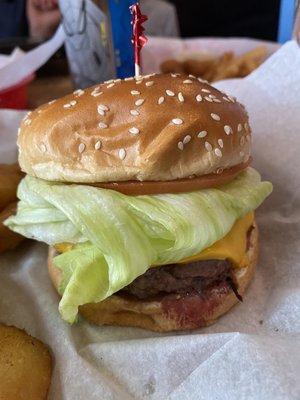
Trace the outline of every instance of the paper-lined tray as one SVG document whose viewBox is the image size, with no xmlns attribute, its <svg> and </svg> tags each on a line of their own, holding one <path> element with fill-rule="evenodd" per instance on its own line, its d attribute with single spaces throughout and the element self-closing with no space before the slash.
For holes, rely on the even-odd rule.
<svg viewBox="0 0 300 400">
<path fill-rule="evenodd" d="M 189 58 L 196 58 L 201 54 L 208 54 L 218 56 L 228 51 L 232 51 L 238 56 L 239 56 L 260 46 L 265 46 L 267 56 L 269 56 L 279 49 L 280 45 L 278 43 L 254 39 L 236 38 L 194 38 L 190 39 L 170 38 L 150 37 L 148 43 L 142 50 L 142 55 L 143 71 L 145 75 L 152 72 L 160 72 L 160 66 L 163 61 L 170 59 L 182 60 Z"/>
<path fill-rule="evenodd" d="M 274 182 L 274 192 L 256 214 L 260 230 L 260 256 L 256 276 L 242 303 L 238 305 L 211 327 L 199 331 L 168 334 L 163 335 L 132 328 L 93 327 L 81 320 L 77 325 L 69 326 L 60 319 L 57 309 L 58 298 L 48 278 L 46 262 L 47 250 L 45 244 L 24 242 L 17 251 L 0 256 L 0 320 L 21 327 L 51 346 L 55 360 L 55 365 L 50 400 L 106 399 L 192 400 L 207 399 L 238 400 L 243 399 L 277 400 L 300 398 L 300 222 L 300 156 L 300 52 L 296 43 L 290 42 L 285 45 L 264 64 L 247 78 L 220 82 L 217 86 L 235 96 L 246 105 L 249 112 L 254 141 L 253 148 L 254 166 L 259 169 L 264 178 Z M 12 161 L 15 150 L 14 140 L 6 141 L 16 133 L 19 115 L 0 111 L 0 160 Z M 1 132 L 4 120 L 7 129 Z"/>
</svg>

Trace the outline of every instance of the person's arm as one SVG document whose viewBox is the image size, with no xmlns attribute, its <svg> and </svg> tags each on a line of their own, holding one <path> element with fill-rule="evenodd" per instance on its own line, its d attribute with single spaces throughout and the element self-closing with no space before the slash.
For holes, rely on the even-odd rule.
<svg viewBox="0 0 300 400">
<path fill-rule="evenodd" d="M 53 34 L 59 23 L 61 18 L 60 12 L 58 7 L 57 0 L 27 0 L 26 8 L 29 27 L 30 36 L 45 39 L 49 37 Z"/>
</svg>

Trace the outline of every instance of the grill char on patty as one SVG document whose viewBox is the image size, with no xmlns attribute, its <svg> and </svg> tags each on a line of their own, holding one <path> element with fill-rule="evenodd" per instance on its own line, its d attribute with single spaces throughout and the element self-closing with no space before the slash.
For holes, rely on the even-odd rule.
<svg viewBox="0 0 300 400">
<path fill-rule="evenodd" d="M 122 291 L 132 295 L 140 299 L 150 298 L 159 295 L 174 293 L 179 294 L 200 293 L 212 285 L 231 279 L 231 263 L 226 260 L 205 260 L 184 264 L 176 264 L 151 268 L 142 275 L 134 280 L 131 284 L 125 287 Z"/>
<path fill-rule="evenodd" d="M 204 293 L 206 289 L 210 289 L 223 283 L 232 290 L 241 302 L 242 298 L 239 294 L 232 272 L 232 264 L 227 260 L 204 260 L 183 264 L 174 264 L 151 268 L 142 275 L 137 278 L 130 284 L 121 290 L 118 294 L 128 294 L 140 299 L 147 299 L 162 295 L 175 294 L 184 295 Z M 250 235 L 255 226 L 251 226 L 247 232 L 247 237 L 246 252 L 250 247 Z"/>
</svg>

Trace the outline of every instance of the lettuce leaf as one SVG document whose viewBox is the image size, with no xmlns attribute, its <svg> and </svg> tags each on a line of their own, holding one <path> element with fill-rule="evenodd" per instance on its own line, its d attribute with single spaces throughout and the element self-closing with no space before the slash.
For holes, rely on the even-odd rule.
<svg viewBox="0 0 300 400">
<path fill-rule="evenodd" d="M 258 207 L 273 189 L 270 182 L 261 182 L 259 173 L 251 167 L 237 176 L 232 182 L 214 189 L 207 189 L 191 193 L 135 196 L 126 196 L 115 191 L 80 185 L 66 185 L 61 183 L 49 182 L 27 176 L 20 183 L 18 191 L 19 202 L 17 215 L 9 218 L 5 223 L 11 229 L 28 237 L 43 241 L 51 245 L 68 242 L 76 244 L 72 250 L 55 257 L 54 264 L 61 270 L 63 279 L 59 289 L 61 294 L 60 311 L 63 318 L 72 323 L 76 318 L 79 305 L 103 300 L 127 285 L 153 265 L 174 263 L 198 253 L 223 237 L 229 232 L 236 220 Z"/>
</svg>

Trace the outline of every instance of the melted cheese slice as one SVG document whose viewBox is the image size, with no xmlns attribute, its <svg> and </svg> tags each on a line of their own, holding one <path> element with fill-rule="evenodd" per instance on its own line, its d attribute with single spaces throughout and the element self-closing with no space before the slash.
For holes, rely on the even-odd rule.
<svg viewBox="0 0 300 400">
<path fill-rule="evenodd" d="M 188 258 L 184 259 L 179 263 L 189 263 L 194 261 L 214 259 L 221 259 L 219 260 L 227 259 L 232 262 L 233 265 L 238 268 L 242 268 L 248 265 L 247 248 L 247 232 L 253 224 L 254 218 L 254 212 L 249 213 L 241 219 L 237 220 L 233 227 L 227 235 L 215 243 L 211 246 L 207 248 L 200 253 Z"/>
<path fill-rule="evenodd" d="M 71 243 L 62 243 L 54 245 L 55 250 L 60 253 L 64 253 L 68 251 L 72 250 L 72 249 L 74 245 Z"/>
<path fill-rule="evenodd" d="M 178 262 L 184 264 L 196 261 L 217 259 L 220 260 L 227 259 L 237 268 L 242 268 L 248 265 L 247 248 L 247 232 L 253 224 L 254 218 L 254 212 L 249 213 L 241 219 L 238 219 L 228 234 L 223 238 L 201 252 L 195 255 Z M 72 250 L 73 245 L 69 243 L 62 243 L 54 246 L 58 252 L 62 253 Z"/>
</svg>

